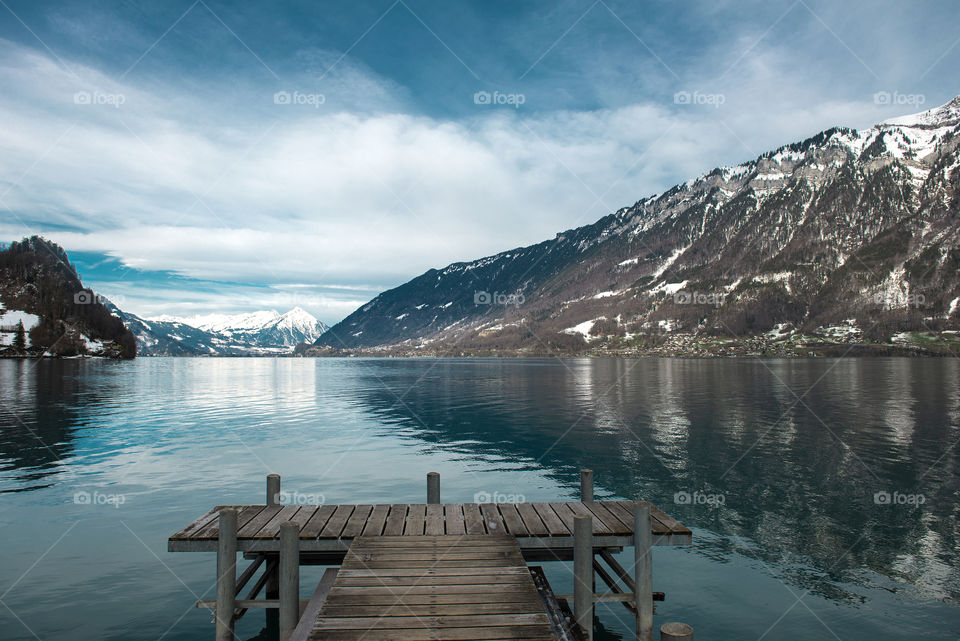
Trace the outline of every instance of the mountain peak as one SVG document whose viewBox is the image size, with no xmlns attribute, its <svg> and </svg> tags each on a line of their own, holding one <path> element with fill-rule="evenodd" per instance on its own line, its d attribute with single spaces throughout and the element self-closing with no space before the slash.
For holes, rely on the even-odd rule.
<svg viewBox="0 0 960 641">
<path fill-rule="evenodd" d="M 913 126 L 947 126 L 960 123 L 960 95 L 950 101 L 940 106 L 918 113 L 894 118 L 883 122 L 882 124 L 892 125 Z"/>
<path fill-rule="evenodd" d="M 311 314 L 299 306 L 294 307 L 285 313 L 280 316 L 283 318 L 289 318 L 308 319 L 316 322 L 316 318 Z"/>
</svg>

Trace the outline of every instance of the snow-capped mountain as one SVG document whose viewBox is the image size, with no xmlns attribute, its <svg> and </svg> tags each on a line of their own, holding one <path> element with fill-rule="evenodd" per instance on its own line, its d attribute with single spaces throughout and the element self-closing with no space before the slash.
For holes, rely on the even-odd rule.
<svg viewBox="0 0 960 641">
<path fill-rule="evenodd" d="M 183 318 L 163 316 L 152 319 L 144 319 L 126 312 L 118 312 L 138 339 L 141 354 L 160 354 L 179 355 L 200 354 L 223 355 L 246 355 L 262 353 L 288 353 L 299 343 L 312 343 L 327 329 L 326 325 L 301 308 L 297 307 L 283 314 L 273 310 L 234 315 L 210 314 Z"/>
<path fill-rule="evenodd" d="M 222 337 L 260 347 L 293 347 L 300 343 L 313 343 L 328 327 L 300 307 L 296 307 L 281 315 L 276 310 L 262 311 L 233 315 L 211 314 L 180 318 L 172 317 L 160 317 L 156 320 L 182 323 Z"/>
<path fill-rule="evenodd" d="M 837 126 L 734 167 L 721 167 L 609 215 L 591 225 L 566 231 L 543 243 L 428 272 L 373 299 L 319 338 L 318 347 L 351 349 L 390 346 L 437 349 L 494 348 L 511 349 L 579 347 L 599 341 L 641 342 L 675 334 L 743 337 L 811 332 L 840 327 L 861 338 L 880 341 L 912 331 L 960 326 L 960 96 L 944 106 L 888 121 L 862 131 Z"/>
</svg>

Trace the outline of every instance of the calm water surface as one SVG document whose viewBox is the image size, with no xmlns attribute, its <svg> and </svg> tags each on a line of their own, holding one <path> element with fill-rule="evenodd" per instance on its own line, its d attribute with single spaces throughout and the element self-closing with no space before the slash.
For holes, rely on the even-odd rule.
<svg viewBox="0 0 960 641">
<path fill-rule="evenodd" d="M 694 545 L 654 551 L 654 587 L 667 593 L 657 621 L 684 620 L 705 639 L 958 639 L 960 627 L 960 361 L 943 360 L 645 360 L 142 359 L 128 363 L 93 361 L 0 362 L 0 639 L 53 641 L 57 639 L 208 640 L 214 635 L 209 613 L 192 607 L 197 598 L 213 598 L 214 554 L 167 553 L 166 537 L 215 504 L 263 502 L 263 476 L 280 472 L 288 492 L 323 495 L 328 502 L 423 502 L 426 471 L 440 471 L 444 500 L 471 501 L 477 493 L 517 495 L 529 501 L 575 498 L 580 467 L 594 468 L 599 497 L 649 498 L 694 530 Z M 630 638 L 630 621 L 621 605 L 598 605 L 604 639 Z M 241 640 L 262 637 L 263 612 L 251 612 L 237 628 Z M 547 572 L 557 592 L 573 591 L 568 568 L 553 563 Z M 313 568 L 304 575 L 304 592 L 317 576 Z M 77 495 L 95 497 L 91 505 L 74 501 Z"/>
</svg>

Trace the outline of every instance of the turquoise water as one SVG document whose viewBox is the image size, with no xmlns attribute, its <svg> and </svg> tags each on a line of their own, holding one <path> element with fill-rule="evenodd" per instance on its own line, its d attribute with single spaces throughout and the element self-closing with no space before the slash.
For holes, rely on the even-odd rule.
<svg viewBox="0 0 960 641">
<path fill-rule="evenodd" d="M 286 491 L 321 495 L 329 502 L 423 502 L 426 471 L 440 471 L 443 500 L 471 501 L 477 493 L 518 495 L 527 501 L 575 498 L 581 466 L 594 468 L 598 496 L 650 499 L 694 530 L 693 546 L 655 549 L 654 588 L 668 593 L 657 621 L 686 620 L 706 639 L 956 639 L 960 630 L 960 526 L 960 363 L 956 360 L 642 360 L 154 359 L 130 362 L 84 361 L 0 362 L 0 637 L 13 640 L 100 639 L 211 639 L 211 615 L 192 606 L 197 598 L 213 598 L 214 555 L 166 552 L 166 537 L 215 504 L 263 502 L 265 474 L 281 473 Z M 630 621 L 621 605 L 598 605 L 602 639 L 630 638 Z M 261 636 L 263 612 L 250 612 L 237 627 L 241 640 Z M 569 569 L 554 563 L 547 572 L 557 592 L 571 591 Z M 319 570 L 305 572 L 303 591 Z"/>
</svg>

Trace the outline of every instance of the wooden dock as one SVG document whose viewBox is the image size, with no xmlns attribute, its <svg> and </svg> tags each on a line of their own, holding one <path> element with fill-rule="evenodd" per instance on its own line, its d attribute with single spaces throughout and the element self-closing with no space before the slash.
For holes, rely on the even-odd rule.
<svg viewBox="0 0 960 641">
<path fill-rule="evenodd" d="M 592 472 L 583 471 L 580 501 L 529 503 L 439 503 L 439 476 L 428 474 L 428 503 L 365 505 L 278 505 L 280 477 L 268 476 L 266 505 L 215 506 L 168 538 L 170 552 L 217 551 L 217 599 L 196 604 L 216 611 L 217 641 L 234 641 L 233 623 L 253 607 L 276 611 L 281 641 L 361 640 L 410 641 L 521 639 L 584 641 L 592 639 L 593 608 L 596 601 L 619 602 L 636 618 L 637 640 L 653 641 L 653 601 L 665 598 L 652 590 L 652 546 L 690 544 L 691 531 L 648 501 L 593 501 Z M 526 562 L 573 561 L 573 594 L 555 596 L 541 569 Z M 309 601 L 300 601 L 299 589 L 301 565 L 330 565 Z M 612 555 L 633 546 L 633 561 L 629 572 Z M 252 562 L 238 577 L 237 552 Z M 595 594 L 596 577 L 608 586 L 609 592 Z M 252 585 L 244 599 L 240 593 Z"/>
<path fill-rule="evenodd" d="M 633 528 L 633 501 L 588 501 L 519 504 L 507 503 L 386 504 L 378 505 L 250 505 L 216 506 L 170 537 L 168 551 L 216 551 L 218 535 L 218 515 L 225 507 L 238 510 L 238 549 L 242 551 L 278 551 L 279 524 L 290 521 L 297 524 L 301 551 L 346 551 L 353 539 L 360 536 L 478 535 L 503 534 L 516 538 L 521 548 L 572 549 L 574 518 L 579 515 L 593 517 L 593 534 L 597 545 L 623 546 L 632 544 Z M 678 545 L 691 543 L 691 531 L 651 504 L 653 545 Z"/>
<path fill-rule="evenodd" d="M 558 638 L 515 539 L 505 535 L 444 535 L 440 536 L 401 536 L 361 537 L 354 540 L 327 596 L 312 625 L 308 639 L 312 641 L 356 641 L 362 638 L 390 641 L 425 639 L 518 639 L 554 641 Z"/>
</svg>

